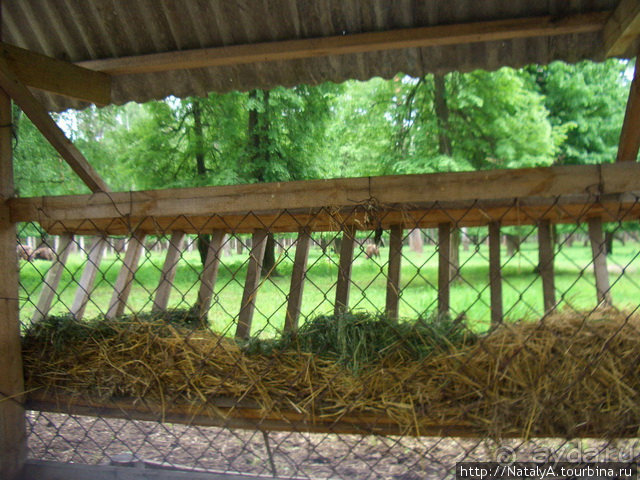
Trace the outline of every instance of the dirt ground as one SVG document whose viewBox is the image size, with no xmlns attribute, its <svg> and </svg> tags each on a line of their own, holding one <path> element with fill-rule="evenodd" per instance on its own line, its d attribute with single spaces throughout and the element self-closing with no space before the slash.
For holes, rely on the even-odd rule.
<svg viewBox="0 0 640 480">
<path fill-rule="evenodd" d="M 412 480 L 455 478 L 455 463 L 459 461 L 534 460 L 561 458 L 591 452 L 635 458 L 639 442 L 589 442 L 541 439 L 524 442 L 517 440 L 498 442 L 491 440 L 423 437 L 419 438 L 271 432 L 266 435 L 258 431 L 236 430 L 213 427 L 201 427 L 34 412 L 29 412 L 28 419 L 30 457 L 35 459 L 88 464 L 109 464 L 133 457 L 143 460 L 204 469 L 220 472 L 238 472 L 269 475 L 287 478 L 363 480 L 367 479 Z M 599 460 L 616 460 L 609 456 Z"/>
</svg>

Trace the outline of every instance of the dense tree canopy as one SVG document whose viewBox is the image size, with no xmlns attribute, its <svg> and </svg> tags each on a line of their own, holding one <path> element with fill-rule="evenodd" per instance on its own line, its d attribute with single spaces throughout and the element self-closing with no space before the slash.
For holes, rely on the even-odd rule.
<svg viewBox="0 0 640 480">
<path fill-rule="evenodd" d="M 367 82 L 349 81 L 339 85 L 329 83 L 313 87 L 305 86 L 181 99 L 171 98 L 160 101 L 59 114 L 56 119 L 114 190 L 142 189 L 194 185 L 212 185 L 338 177 L 607 162 L 614 160 L 629 83 L 629 64 L 612 59 L 604 63 L 554 64 L 546 66 L 531 66 L 518 70 L 504 68 L 494 72 L 481 71 L 415 78 L 399 75 L 389 80 L 375 78 Z M 15 110 L 16 180 L 20 196 L 85 192 L 87 190 L 23 114 Z"/>
</svg>

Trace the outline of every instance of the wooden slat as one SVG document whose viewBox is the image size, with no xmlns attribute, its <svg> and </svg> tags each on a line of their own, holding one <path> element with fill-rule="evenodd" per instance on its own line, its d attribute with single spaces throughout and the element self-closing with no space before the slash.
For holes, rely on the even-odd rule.
<svg viewBox="0 0 640 480">
<path fill-rule="evenodd" d="M 71 250 L 70 246 L 73 241 L 73 235 L 69 234 L 63 234 L 61 239 L 55 258 L 43 282 L 42 290 L 31 321 L 35 323 L 39 322 L 48 316 L 51 307 L 57 291 L 69 254 Z"/>
<path fill-rule="evenodd" d="M 107 74 L 84 68 L 72 63 L 50 57 L 12 45 L 0 42 L 0 57 L 4 58 L 8 66 L 20 81 L 30 87 L 56 94 L 100 105 L 108 105 L 111 101 L 111 77 Z"/>
<path fill-rule="evenodd" d="M 26 463 L 22 480 L 154 480 L 285 480 L 283 477 L 268 477 L 264 475 L 242 474 L 211 472 L 198 468 L 181 469 L 172 463 L 164 463 L 139 459 L 132 455 L 136 460 L 134 464 L 125 466 L 107 465 L 93 465 L 45 461 L 29 459 Z M 287 476 L 286 480 L 303 480 L 301 477 L 293 477 Z"/>
<path fill-rule="evenodd" d="M 588 225 L 589 237 L 591 246 L 597 297 L 598 304 L 603 305 L 612 305 L 612 302 L 606 256 L 606 246 L 603 233 L 602 219 L 598 217 L 588 219 Z"/>
<path fill-rule="evenodd" d="M 123 315 L 125 310 L 126 305 L 133 281 L 144 246 L 145 234 L 137 231 L 129 240 L 129 241 L 123 262 L 118 274 L 114 287 L 114 291 L 105 317 L 111 319 Z"/>
<path fill-rule="evenodd" d="M 635 162 L 637 158 L 640 145 L 640 62 L 636 61 L 634 77 L 630 86 L 630 90 L 626 107 L 625 115 L 622 127 L 617 155 L 616 162 Z"/>
<path fill-rule="evenodd" d="M 83 271 L 82 276 L 78 285 L 70 313 L 78 320 L 82 319 L 92 291 L 95 281 L 108 241 L 107 237 L 99 236 L 93 239 L 89 252 L 87 263 Z"/>
<path fill-rule="evenodd" d="M 24 388 L 21 347 L 18 290 L 19 278 L 16 254 L 16 227 L 9 219 L 9 212 L 4 200 L 14 195 L 12 148 L 12 122 L 11 101 L 5 93 L 0 90 L 0 313 L 0 478 L 8 480 L 18 480 L 28 450 L 27 445 L 24 409 L 22 405 Z"/>
<path fill-rule="evenodd" d="M 388 265 L 385 311 L 388 319 L 397 320 L 399 315 L 400 279 L 401 271 L 403 232 L 403 225 L 393 225 L 390 229 L 389 256 Z"/>
<path fill-rule="evenodd" d="M 544 311 L 546 313 L 554 309 L 556 304 L 555 289 L 554 258 L 553 247 L 552 228 L 549 220 L 544 220 L 538 223 L 538 241 L 539 255 L 538 270 L 542 280 L 543 300 Z"/>
<path fill-rule="evenodd" d="M 11 216 L 13 222 L 45 220 L 65 224 L 71 220 L 93 221 L 126 217 L 139 220 L 149 217 L 203 216 L 215 223 L 216 215 L 244 215 L 248 210 L 257 213 L 276 213 L 284 209 L 319 209 L 329 206 L 336 208 L 351 208 L 356 204 L 366 204 L 373 195 L 382 205 L 400 203 L 425 204 L 438 210 L 437 205 L 449 202 L 480 201 L 511 199 L 533 197 L 545 199 L 569 195 L 584 195 L 589 193 L 610 194 L 640 191 L 640 164 L 632 162 L 601 165 L 563 166 L 526 169 L 499 170 L 343 179 L 321 180 L 164 190 L 87 195 L 18 198 L 10 200 Z"/>
<path fill-rule="evenodd" d="M 270 431 L 283 431 L 352 434 L 369 434 L 415 436 L 417 432 L 413 429 L 401 428 L 395 419 L 383 414 L 374 414 L 363 412 L 351 412 L 341 415 L 339 419 L 318 417 L 312 418 L 308 413 L 281 408 L 273 409 L 265 409 L 256 404 L 236 399 L 209 399 L 209 405 L 197 406 L 172 403 L 162 406 L 151 401 L 135 402 L 129 399 L 119 400 L 92 399 L 80 396 L 57 394 L 31 396 L 27 402 L 27 408 L 39 411 L 59 412 L 74 415 L 87 415 L 108 418 L 119 418 L 183 424 Z M 445 421 L 435 421 L 430 425 L 421 424 L 419 434 L 425 436 L 479 436 L 477 432 L 464 420 Z M 518 432 L 505 432 L 505 437 L 522 435 Z"/>
<path fill-rule="evenodd" d="M 501 226 L 499 222 L 492 222 L 488 224 L 489 234 L 489 269 L 491 317 L 491 327 L 493 328 L 499 325 L 503 319 L 502 279 L 501 274 L 501 258 L 500 245 L 501 239 L 500 230 Z"/>
<path fill-rule="evenodd" d="M 348 310 L 349 304 L 349 298 L 351 283 L 351 274 L 353 262 L 353 252 L 355 241 L 355 228 L 351 226 L 344 228 L 341 242 L 336 289 L 336 297 L 334 307 L 334 314 L 338 315 Z"/>
<path fill-rule="evenodd" d="M 125 75 L 165 71 L 245 64 L 249 63 L 278 61 L 398 49 L 453 45 L 534 37 L 586 33 L 600 31 L 609 17 L 609 12 L 593 12 L 562 17 L 552 16 L 498 20 L 492 21 L 394 30 L 264 43 L 259 43 L 169 52 L 78 62 L 83 67 L 116 75 Z"/>
<path fill-rule="evenodd" d="M 628 50 L 640 33 L 640 3 L 636 0 L 621 0 L 616 8 L 609 18 L 604 26 L 603 34 L 606 57 L 615 56 L 621 56 L 627 53 Z"/>
<path fill-rule="evenodd" d="M 235 337 L 241 339 L 248 339 L 250 335 L 253 316 L 255 309 L 255 303 L 260 281 L 262 264 L 264 257 L 268 234 L 267 230 L 259 229 L 253 233 L 252 239 L 252 243 L 241 307 L 238 317 L 238 323 Z"/>
<path fill-rule="evenodd" d="M 296 249 L 292 273 L 285 320 L 284 327 L 284 332 L 294 332 L 297 330 L 301 309 L 309 250 L 311 242 L 311 234 L 310 230 L 306 228 L 301 228 L 296 241 Z"/>
<path fill-rule="evenodd" d="M 52 119 L 46 110 L 18 78 L 14 74 L 5 58 L 0 55 L 0 85 L 20 107 L 47 140 L 89 188 L 93 192 L 101 191 L 105 192 L 109 190 L 106 184 L 97 173 L 82 154 L 65 135 Z"/>
<path fill-rule="evenodd" d="M 162 312 L 166 311 L 177 268 L 182 251 L 182 244 L 185 237 L 185 233 L 180 231 L 175 231 L 171 236 L 162 271 L 158 287 L 155 296 L 152 308 L 152 312 Z"/>
<path fill-rule="evenodd" d="M 212 234 L 204 267 L 200 279 L 201 283 L 198 294 L 198 305 L 199 317 L 202 322 L 206 321 L 208 317 L 208 313 L 213 295 L 213 290 L 215 286 L 220 262 L 221 249 L 225 236 L 224 230 L 215 230 Z"/>
<path fill-rule="evenodd" d="M 534 225 L 543 218 L 554 223 L 575 223 L 591 216 L 600 216 L 607 222 L 635 220 L 640 216 L 640 204 L 636 194 L 613 194 L 600 196 L 600 202 L 595 203 L 591 195 L 565 196 L 557 199 L 541 198 L 520 198 L 515 206 L 514 199 L 487 201 L 439 202 L 418 207 L 414 204 L 397 204 L 394 209 L 380 209 L 375 224 L 369 212 L 356 208 L 306 210 L 288 209 L 286 215 L 254 212 L 250 215 L 155 217 L 135 218 L 127 216 L 110 219 L 94 220 L 67 220 L 63 222 L 47 220 L 46 208 L 37 220 L 46 232 L 57 235 L 68 231 L 78 235 L 92 235 L 106 233 L 113 235 L 126 235 L 133 229 L 153 234 L 178 228 L 188 233 L 197 234 L 220 229 L 235 233 L 251 233 L 267 224 L 272 232 L 297 232 L 302 225 L 314 231 L 337 231 L 345 220 L 359 230 L 369 230 L 381 227 L 385 229 L 400 224 L 406 229 L 421 228 L 437 228 L 440 223 L 452 222 L 459 227 L 486 226 L 491 219 L 500 219 L 503 226 L 518 225 Z"/>
<path fill-rule="evenodd" d="M 452 224 L 448 223 L 443 223 L 438 226 L 438 290 L 438 314 L 445 317 L 449 314 L 450 302 L 451 266 L 451 236 Z"/>
</svg>

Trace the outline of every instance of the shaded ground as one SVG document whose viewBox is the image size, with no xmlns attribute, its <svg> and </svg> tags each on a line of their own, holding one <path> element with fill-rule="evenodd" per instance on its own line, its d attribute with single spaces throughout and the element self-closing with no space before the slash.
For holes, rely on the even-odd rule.
<svg viewBox="0 0 640 480">
<path fill-rule="evenodd" d="M 141 459 L 226 472 L 241 472 L 272 475 L 274 466 L 278 476 L 317 479 L 345 479 L 354 480 L 375 479 L 412 480 L 454 478 L 455 463 L 459 461 L 528 460 L 568 459 L 627 460 L 636 459 L 640 449 L 640 442 L 627 440 L 622 442 L 539 439 L 526 442 L 515 440 L 499 443 L 491 440 L 423 437 L 418 438 L 274 432 L 267 434 L 269 450 L 263 433 L 212 427 L 189 427 L 181 425 L 29 412 L 28 419 L 30 457 L 36 459 L 89 464 L 107 464 L 125 454 L 132 454 Z"/>
</svg>

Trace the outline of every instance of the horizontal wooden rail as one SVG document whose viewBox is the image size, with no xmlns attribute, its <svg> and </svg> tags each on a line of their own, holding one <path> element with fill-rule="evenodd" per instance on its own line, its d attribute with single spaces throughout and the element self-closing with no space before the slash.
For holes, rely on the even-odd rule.
<svg viewBox="0 0 640 480">
<path fill-rule="evenodd" d="M 83 67 L 116 75 L 124 75 L 253 63 L 290 60 L 348 54 L 402 49 L 465 44 L 479 42 L 501 41 L 525 38 L 595 32 L 602 30 L 611 13 L 605 11 L 563 16 L 547 16 L 496 20 L 463 24 L 445 25 L 391 30 L 259 43 L 232 45 L 208 48 L 156 53 L 126 57 L 90 60 L 77 63 Z"/>
<path fill-rule="evenodd" d="M 223 215 L 243 214 L 247 212 L 262 213 L 273 213 L 294 207 L 299 211 L 314 209 L 330 206 L 335 208 L 350 207 L 375 199 L 382 206 L 405 204 L 425 205 L 434 202 L 454 202 L 470 200 L 490 200 L 534 197 L 549 198 L 560 196 L 585 194 L 598 195 L 640 191 L 640 163 L 629 162 L 621 164 L 572 166 L 393 176 L 388 176 L 208 187 L 127 192 L 97 193 L 89 195 L 55 196 L 10 199 L 8 203 L 13 222 L 46 220 L 50 223 L 71 220 L 105 220 L 124 217 L 130 218 Z"/>
<path fill-rule="evenodd" d="M 44 230 L 53 235 L 68 233 L 79 235 L 129 235 L 135 231 L 151 234 L 164 234 L 177 230 L 190 234 L 207 233 L 218 230 L 236 233 L 251 233 L 261 227 L 273 232 L 296 232 L 303 226 L 313 231 L 338 231 L 343 226 L 352 226 L 358 230 L 370 230 L 380 227 L 387 229 L 394 225 L 399 225 L 406 229 L 421 228 L 435 228 L 442 223 L 450 223 L 458 227 L 486 226 L 490 221 L 499 220 L 503 226 L 522 225 L 534 225 L 543 219 L 553 223 L 574 223 L 586 220 L 591 217 L 600 217 L 606 222 L 637 220 L 640 216 L 640 194 L 613 194 L 596 197 L 588 195 L 565 196 L 558 199 L 538 197 L 483 201 L 435 202 L 426 205 L 402 204 L 380 209 L 375 216 L 363 206 L 341 208 L 297 209 L 287 210 L 283 213 L 265 213 L 253 212 L 249 215 L 223 215 L 164 217 L 121 217 L 105 219 L 51 220 L 45 216 L 36 219 Z"/>
<path fill-rule="evenodd" d="M 141 402 L 130 399 L 108 400 L 54 392 L 45 394 L 34 392 L 27 399 L 25 408 L 29 410 L 120 419 L 175 423 L 188 425 L 213 426 L 254 430 L 323 433 L 453 437 L 467 437 L 471 438 L 484 437 L 486 433 L 467 422 L 459 420 L 451 421 L 442 420 L 432 423 L 420 421 L 419 432 L 414 428 L 401 428 L 397 421 L 386 415 L 379 414 L 351 412 L 336 419 L 321 417 L 312 417 L 296 411 L 279 408 L 268 410 L 261 408 L 255 401 L 230 398 L 213 398 L 205 405 L 199 406 L 173 403 L 165 408 L 161 404 L 148 400 Z M 503 438 L 520 438 L 524 432 L 516 430 L 501 432 Z M 601 438 L 598 432 L 580 431 L 580 438 Z M 547 437 L 550 435 L 532 434 L 532 437 Z"/>
</svg>

